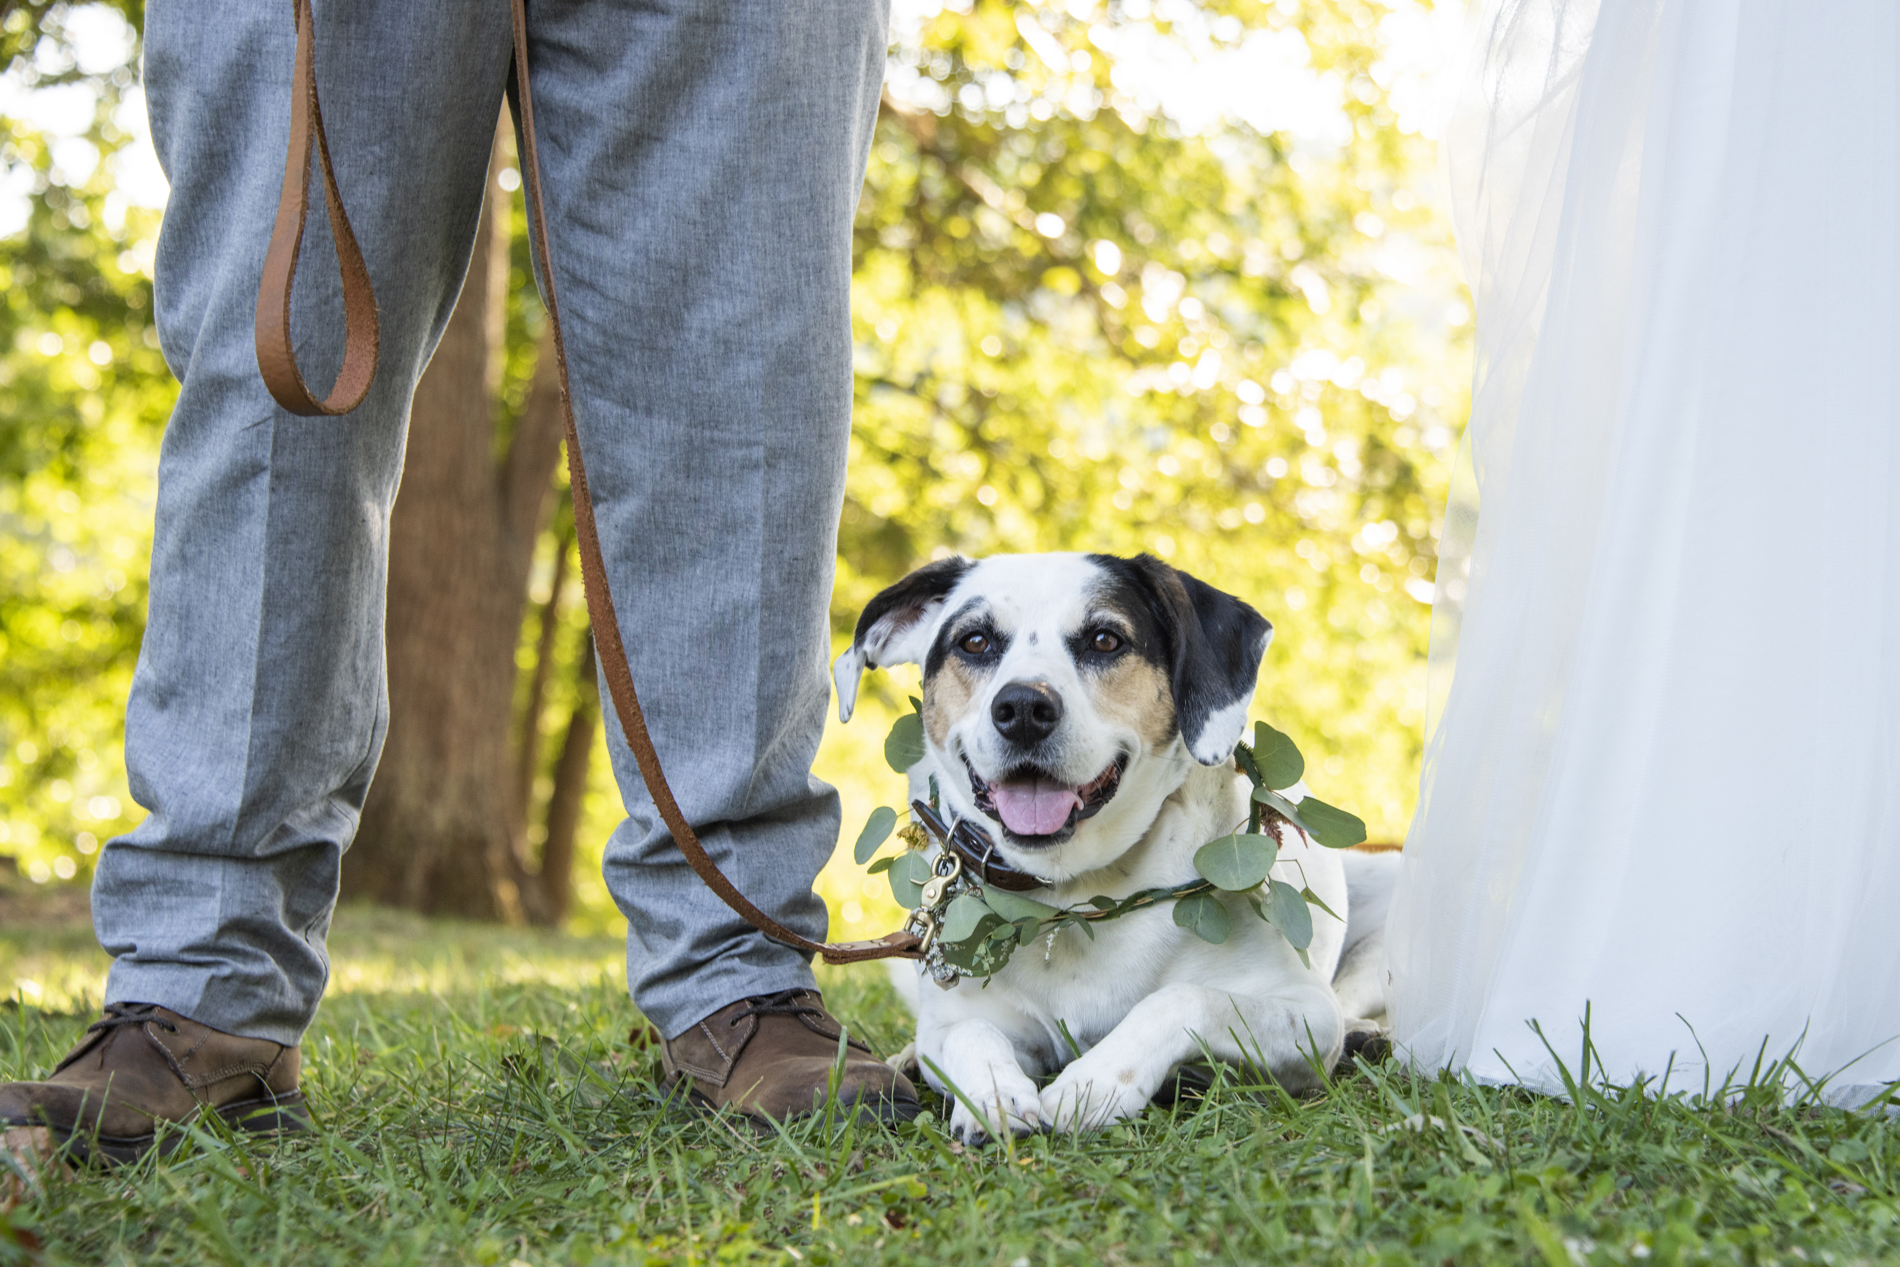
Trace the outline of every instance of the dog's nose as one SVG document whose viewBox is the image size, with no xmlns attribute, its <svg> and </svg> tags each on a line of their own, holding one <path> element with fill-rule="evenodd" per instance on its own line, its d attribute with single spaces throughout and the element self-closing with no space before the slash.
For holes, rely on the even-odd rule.
<svg viewBox="0 0 1900 1267">
<path fill-rule="evenodd" d="M 1063 705 L 1060 697 L 1052 687 L 1043 682 L 1017 681 L 1006 685 L 997 692 L 991 707 L 993 725 L 1003 737 L 1018 745 L 1029 746 L 1044 740 L 1055 731 L 1063 716 Z"/>
</svg>

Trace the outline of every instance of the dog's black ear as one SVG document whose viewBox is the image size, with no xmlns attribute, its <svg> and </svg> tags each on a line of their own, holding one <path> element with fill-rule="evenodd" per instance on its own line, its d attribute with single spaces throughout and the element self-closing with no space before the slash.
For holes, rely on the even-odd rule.
<svg viewBox="0 0 1900 1267">
<path fill-rule="evenodd" d="M 1150 608 L 1170 642 L 1172 688 L 1180 733 L 1191 754 L 1203 765 L 1214 766 L 1230 759 L 1244 729 L 1262 658 L 1273 633 L 1271 624 L 1250 605 L 1146 554 L 1127 560 L 1096 556 L 1105 566 L 1137 581 L 1150 599 Z"/>
<path fill-rule="evenodd" d="M 955 555 L 919 568 L 876 596 L 862 612 L 856 627 L 852 646 L 838 657 L 832 669 L 841 722 L 849 722 L 853 712 L 862 670 L 902 663 L 921 663 L 928 651 L 932 617 L 940 610 L 947 595 L 974 565 L 973 559 Z"/>
</svg>

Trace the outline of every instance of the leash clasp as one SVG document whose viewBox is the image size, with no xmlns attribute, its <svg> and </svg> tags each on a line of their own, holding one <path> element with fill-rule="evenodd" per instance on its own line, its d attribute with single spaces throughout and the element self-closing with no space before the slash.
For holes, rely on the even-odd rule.
<svg viewBox="0 0 1900 1267">
<path fill-rule="evenodd" d="M 922 886 L 919 905 L 913 912 L 905 928 L 923 938 L 919 948 L 927 973 L 942 988 L 953 988 L 960 974 L 946 963 L 937 942 L 942 926 L 943 910 L 951 896 L 951 889 L 963 876 L 964 869 L 961 857 L 945 848 L 933 862 L 933 877 Z"/>
<path fill-rule="evenodd" d="M 949 887 L 962 874 L 962 860 L 957 854 L 946 850 L 940 853 L 936 861 L 934 878 L 921 887 L 921 908 L 933 912 L 944 902 Z"/>
</svg>

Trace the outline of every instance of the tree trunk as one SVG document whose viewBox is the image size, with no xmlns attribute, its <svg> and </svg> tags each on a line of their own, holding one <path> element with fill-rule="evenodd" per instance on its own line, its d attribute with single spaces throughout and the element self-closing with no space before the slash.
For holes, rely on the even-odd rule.
<svg viewBox="0 0 1900 1267">
<path fill-rule="evenodd" d="M 590 633 L 576 667 L 577 702 L 573 710 L 554 769 L 553 785 L 547 808 L 545 841 L 538 876 L 540 893 L 548 923 L 559 924 L 567 916 L 572 900 L 572 866 L 599 712 L 594 650 Z"/>
<path fill-rule="evenodd" d="M 547 514 L 559 441 L 558 389 L 541 366 L 506 457 L 498 464 L 494 456 L 508 266 L 508 203 L 492 179 L 495 163 L 464 288 L 413 401 L 404 471 L 391 522 L 386 646 L 390 707 L 389 735 L 353 847 L 344 858 L 342 894 L 442 915 L 513 922 L 540 912 L 539 892 L 524 893 L 516 762 L 511 746 L 518 639 L 535 539 Z M 496 141 L 498 153 L 509 138 L 505 118 Z"/>
<path fill-rule="evenodd" d="M 548 598 L 541 610 L 534 666 L 521 719 L 516 784 L 517 832 L 525 836 L 528 808 L 531 803 L 535 779 L 541 768 L 538 723 L 543 711 L 547 688 L 553 665 L 556 637 L 560 627 L 559 617 L 573 541 L 565 535 L 557 540 Z"/>
</svg>

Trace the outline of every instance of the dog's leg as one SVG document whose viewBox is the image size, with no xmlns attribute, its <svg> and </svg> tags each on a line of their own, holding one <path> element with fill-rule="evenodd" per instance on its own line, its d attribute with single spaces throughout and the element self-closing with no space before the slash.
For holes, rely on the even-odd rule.
<svg viewBox="0 0 1900 1267">
<path fill-rule="evenodd" d="M 1361 938 L 1344 954 L 1333 983 L 1342 1013 L 1351 1021 L 1376 1022 L 1386 1013 L 1386 962 L 1384 929 L 1380 928 Z"/>
<path fill-rule="evenodd" d="M 1339 1006 L 1328 988 L 1302 983 L 1266 996 L 1246 996 L 1188 983 L 1174 983 L 1144 998 L 1098 1045 L 1069 1065 L 1041 1095 L 1042 1119 L 1061 1132 L 1097 1129 L 1139 1114 L 1174 1068 L 1207 1052 L 1226 1063 L 1258 1065 L 1288 1089 L 1301 1090 L 1316 1084 L 1315 1064 L 1329 1070 L 1340 1054 L 1344 1033 Z"/>
<path fill-rule="evenodd" d="M 1014 1046 L 1002 1030 L 986 1019 L 960 1019 L 936 1034 L 935 1057 L 941 1068 L 942 1078 L 927 1063 L 922 1067 L 930 1086 L 955 1099 L 950 1121 L 952 1134 L 970 1144 L 1007 1131 L 1026 1133 L 1040 1129 L 1043 1121 L 1037 1088 L 1020 1066 Z M 965 1096 L 983 1112 L 980 1119 L 964 1101 Z M 954 1083 L 955 1091 L 943 1081 Z"/>
</svg>

